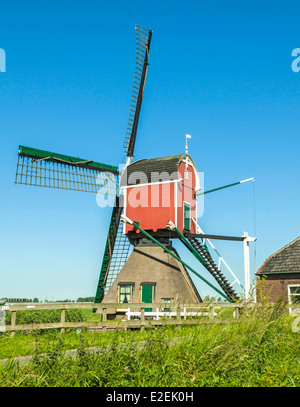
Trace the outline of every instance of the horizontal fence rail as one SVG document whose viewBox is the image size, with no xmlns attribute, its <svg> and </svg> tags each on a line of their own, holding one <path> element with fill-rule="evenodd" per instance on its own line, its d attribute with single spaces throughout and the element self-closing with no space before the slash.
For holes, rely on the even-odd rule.
<svg viewBox="0 0 300 407">
<path fill-rule="evenodd" d="M 217 320 L 224 323 L 239 320 L 241 310 L 249 310 L 254 308 L 271 307 L 275 304 L 264 305 L 250 302 L 244 303 L 225 303 L 219 302 L 190 304 L 168 303 L 131 303 L 126 305 L 118 303 L 104 303 L 96 304 L 92 302 L 86 303 L 56 302 L 58 303 L 21 303 L 7 304 L 0 306 L 0 312 L 11 312 L 11 321 L 10 325 L 2 325 L 0 332 L 10 332 L 10 336 L 13 337 L 16 331 L 29 331 L 49 329 L 60 329 L 63 334 L 66 329 L 79 328 L 87 328 L 93 330 L 100 330 L 105 333 L 107 328 L 120 329 L 134 328 L 143 330 L 146 327 L 156 326 L 177 325 L 196 324 L 200 322 L 212 322 L 218 315 L 218 309 L 233 311 L 230 317 L 218 319 Z M 16 324 L 17 312 L 24 311 L 40 311 L 42 310 L 60 310 L 60 321 L 56 322 L 33 323 L 29 324 Z M 66 321 L 66 310 L 74 309 L 97 309 L 98 321 L 78 321 L 72 322 Z M 286 306 L 292 316 L 297 316 L 300 311 L 299 305 L 288 304 Z M 119 318 L 109 319 L 119 314 Z"/>
</svg>

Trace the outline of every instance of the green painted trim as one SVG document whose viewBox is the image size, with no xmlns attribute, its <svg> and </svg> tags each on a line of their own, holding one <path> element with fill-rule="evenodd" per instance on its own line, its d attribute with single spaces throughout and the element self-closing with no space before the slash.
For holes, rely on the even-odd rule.
<svg viewBox="0 0 300 407">
<path fill-rule="evenodd" d="M 181 263 L 203 281 L 212 288 L 219 294 L 228 301 L 232 303 L 233 301 L 230 299 L 221 291 L 213 285 L 198 273 L 186 263 L 181 259 L 174 254 L 173 252 L 168 249 L 149 234 L 141 228 L 140 228 L 138 224 L 133 221 L 132 223 L 134 227 L 138 229 L 146 236 L 155 243 L 161 247 L 168 253 Z"/>
<path fill-rule="evenodd" d="M 96 162 L 91 160 L 82 159 L 78 157 L 74 157 L 39 149 L 26 147 L 24 146 L 19 146 L 19 156 L 26 156 L 38 159 L 42 159 L 51 158 L 52 160 L 56 160 L 63 163 L 78 166 L 78 165 L 87 167 L 91 169 L 98 170 L 103 170 L 118 174 L 118 167 Z"/>
<path fill-rule="evenodd" d="M 230 184 L 217 188 L 206 191 L 200 192 L 198 192 L 194 195 L 196 196 L 203 195 L 209 193 L 220 190 L 226 188 L 240 184 L 242 182 L 238 182 Z"/>
<path fill-rule="evenodd" d="M 183 223 L 184 225 L 184 229 L 190 231 L 191 229 L 191 205 L 185 202 L 183 204 L 183 211 L 184 219 Z"/>
<path fill-rule="evenodd" d="M 192 253 L 201 263 L 205 268 L 207 265 L 205 261 L 194 248 L 191 244 L 179 230 L 178 230 L 175 225 L 174 228 L 177 233 L 183 241 L 183 242 L 186 246 Z"/>
</svg>

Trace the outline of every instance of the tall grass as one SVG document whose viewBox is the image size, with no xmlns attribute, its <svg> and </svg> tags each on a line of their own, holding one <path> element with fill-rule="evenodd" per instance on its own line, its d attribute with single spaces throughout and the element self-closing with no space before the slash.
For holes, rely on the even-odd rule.
<svg viewBox="0 0 300 407">
<path fill-rule="evenodd" d="M 180 341 L 165 340 L 166 336 L 182 336 L 179 330 L 170 328 L 150 329 L 143 333 L 146 340 L 141 346 L 137 346 L 135 334 L 119 332 L 112 333 L 109 347 L 104 347 L 97 353 L 90 352 L 87 334 L 80 334 L 76 358 L 65 355 L 65 343 L 67 335 L 59 336 L 48 342 L 47 350 L 44 355 L 36 345 L 33 359 L 29 364 L 22 366 L 14 362 L 5 365 L 0 372 L 0 386 L 30 386 L 73 387 L 112 386 L 116 387 L 177 386 L 211 386 L 291 387 L 300 385 L 300 351 L 299 334 L 291 330 L 292 319 L 278 306 L 274 308 L 257 308 L 251 311 L 245 309 L 238 322 L 199 324 L 184 329 L 186 334 Z M 126 342 L 121 338 L 126 336 Z M 103 345 L 99 338 L 99 345 Z"/>
</svg>

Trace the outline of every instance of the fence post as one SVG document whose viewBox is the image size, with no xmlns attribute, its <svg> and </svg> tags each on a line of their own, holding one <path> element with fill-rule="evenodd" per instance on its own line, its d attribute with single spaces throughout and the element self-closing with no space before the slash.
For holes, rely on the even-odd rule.
<svg viewBox="0 0 300 407">
<path fill-rule="evenodd" d="M 181 308 L 179 307 L 177 307 L 177 314 L 176 315 L 177 321 L 181 320 Z"/>
<path fill-rule="evenodd" d="M 11 320 L 11 327 L 14 327 L 16 324 L 16 311 L 12 311 Z M 11 330 L 10 337 L 13 337 L 15 335 L 15 331 L 13 330 Z"/>
<path fill-rule="evenodd" d="M 210 307 L 209 318 L 210 319 L 212 320 L 214 317 L 214 310 L 215 308 L 214 307 Z"/>
<path fill-rule="evenodd" d="M 61 320 L 62 326 L 65 322 L 65 309 L 62 308 L 61 311 Z M 61 334 L 64 334 L 65 333 L 65 329 L 63 326 L 61 329 Z"/>
<path fill-rule="evenodd" d="M 107 308 L 103 308 L 102 311 L 102 322 L 106 322 L 107 320 Z M 102 325 L 102 332 L 105 333 L 106 333 L 106 325 Z"/>
<path fill-rule="evenodd" d="M 181 306 L 177 307 L 176 312 L 176 316 L 177 324 L 176 329 L 179 330 L 181 329 L 181 324 L 178 322 L 181 321 L 181 307 L 179 307 Z"/>
<path fill-rule="evenodd" d="M 145 320 L 145 308 L 141 307 L 140 309 L 141 315 L 141 330 L 142 332 L 145 328 L 145 324 L 144 326 Z"/>
<path fill-rule="evenodd" d="M 234 317 L 235 319 L 239 319 L 239 307 L 235 307 L 234 310 Z"/>
</svg>

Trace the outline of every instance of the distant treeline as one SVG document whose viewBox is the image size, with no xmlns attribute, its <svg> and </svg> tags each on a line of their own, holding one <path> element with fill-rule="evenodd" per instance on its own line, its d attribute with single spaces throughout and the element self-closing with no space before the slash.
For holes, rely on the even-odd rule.
<svg viewBox="0 0 300 407">
<path fill-rule="evenodd" d="M 64 302 L 94 302 L 95 297 L 80 297 L 75 300 L 77 301 L 68 299 L 58 300 L 50 300 L 46 299 L 44 300 L 40 300 L 37 298 L 30 299 L 28 298 L 7 298 L 3 297 L 5 298 L 0 298 L 0 304 L 1 302 L 14 303 L 29 303 L 36 302 L 34 303 L 42 302 L 40 303 Z"/>
</svg>

